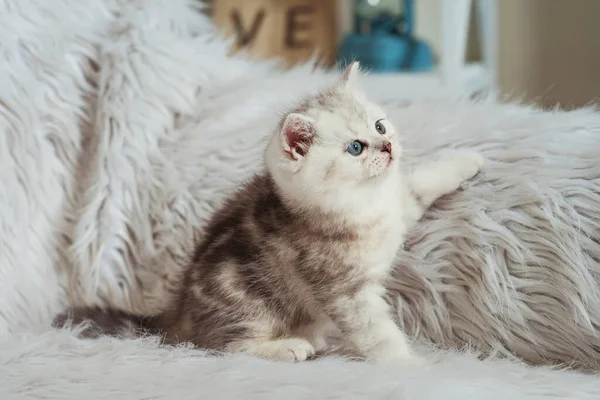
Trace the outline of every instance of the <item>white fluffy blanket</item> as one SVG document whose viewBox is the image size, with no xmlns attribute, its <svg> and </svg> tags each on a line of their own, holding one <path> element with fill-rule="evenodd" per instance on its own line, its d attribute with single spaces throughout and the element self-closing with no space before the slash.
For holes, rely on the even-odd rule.
<svg viewBox="0 0 600 400">
<path fill-rule="evenodd" d="M 472 354 L 429 353 L 439 361 L 421 369 L 380 367 L 328 358 L 301 364 L 274 364 L 244 357 L 217 358 L 189 348 L 161 348 L 151 339 L 124 341 L 107 338 L 95 341 L 77 340 L 72 332 L 50 330 L 49 322 L 68 302 L 109 304 L 138 312 L 155 312 L 164 302 L 165 289 L 212 209 L 238 183 L 259 166 L 265 136 L 288 104 L 332 81 L 333 77 L 306 67 L 280 73 L 270 65 L 228 56 L 228 45 L 214 36 L 211 24 L 193 9 L 196 2 L 181 0 L 5 0 L 0 3 L 0 399 L 37 398 L 250 398 L 547 399 L 600 399 L 600 379 L 592 375 L 530 367 L 496 357 L 480 362 Z M 525 107 L 447 100 L 386 104 L 398 128 L 406 133 L 409 164 L 453 148 L 477 147 L 489 159 L 485 173 L 459 193 L 441 201 L 414 232 L 398 260 L 397 276 L 390 288 L 391 299 L 398 307 L 404 327 L 416 340 L 434 342 L 440 349 L 472 348 L 489 355 L 517 356 L 535 365 L 559 361 L 597 370 L 600 357 L 599 324 L 600 116 L 592 109 L 569 112 L 544 112 Z"/>
</svg>

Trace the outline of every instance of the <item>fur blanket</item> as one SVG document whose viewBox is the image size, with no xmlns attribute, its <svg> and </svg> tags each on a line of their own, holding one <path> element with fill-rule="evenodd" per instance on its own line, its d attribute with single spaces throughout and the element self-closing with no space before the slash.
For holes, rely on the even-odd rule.
<svg viewBox="0 0 600 400">
<path fill-rule="evenodd" d="M 488 159 L 485 172 L 458 193 L 441 200 L 414 231 L 400 253 L 395 278 L 390 287 L 390 300 L 397 306 L 402 326 L 416 341 L 432 343 L 439 349 L 470 349 L 493 357 L 479 362 L 473 354 L 427 352 L 439 361 L 423 369 L 387 368 L 327 359 L 295 365 L 269 363 L 240 356 L 217 358 L 189 348 L 159 348 L 153 339 L 84 341 L 76 339 L 71 331 L 51 331 L 49 321 L 69 303 L 108 304 L 136 312 L 156 312 L 164 304 L 165 294 L 203 224 L 220 200 L 259 167 L 265 138 L 283 110 L 301 96 L 315 91 L 334 80 L 333 75 L 303 67 L 282 73 L 271 65 L 228 56 L 229 46 L 215 35 L 211 23 L 194 9 L 196 2 L 184 0 L 4 0 L 0 5 L 0 369 L 2 398 L 118 398 L 279 397 L 306 398 L 537 399 L 541 398 L 600 399 L 600 380 L 594 376 L 525 366 L 505 358 L 520 358 L 531 364 L 564 363 L 591 370 L 600 368 L 600 291 L 598 274 L 600 270 L 600 115 L 591 109 L 546 112 L 523 106 L 449 100 L 386 103 L 398 130 L 405 132 L 407 167 L 453 149 L 476 148 Z"/>
</svg>

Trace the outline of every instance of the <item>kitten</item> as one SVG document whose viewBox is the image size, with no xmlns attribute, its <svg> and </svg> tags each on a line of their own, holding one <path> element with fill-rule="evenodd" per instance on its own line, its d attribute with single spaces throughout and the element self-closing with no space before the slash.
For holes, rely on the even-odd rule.
<svg viewBox="0 0 600 400">
<path fill-rule="evenodd" d="M 406 337 L 393 320 L 390 307 L 384 300 L 384 281 L 389 276 L 396 253 L 407 231 L 437 198 L 457 189 L 463 181 L 475 176 L 484 163 L 478 154 L 468 153 L 421 168 L 405 176 L 399 169 L 401 150 L 400 137 L 382 109 L 368 101 L 355 85 L 360 73 L 358 63 L 353 63 L 344 72 L 340 81 L 328 90 L 308 99 L 295 110 L 287 114 L 271 139 L 265 154 L 266 170 L 229 198 L 208 224 L 205 234 L 185 272 L 177 298 L 165 313 L 150 319 L 152 331 L 161 333 L 167 343 L 190 342 L 202 348 L 242 353 L 273 360 L 298 361 L 307 359 L 327 346 L 326 337 L 333 330 L 339 330 L 359 355 L 373 362 L 393 360 L 418 361 Z M 68 316 L 77 322 L 91 317 L 104 332 L 126 334 L 144 321 L 117 311 L 75 309 Z M 111 319 L 120 326 L 106 328 Z"/>
</svg>

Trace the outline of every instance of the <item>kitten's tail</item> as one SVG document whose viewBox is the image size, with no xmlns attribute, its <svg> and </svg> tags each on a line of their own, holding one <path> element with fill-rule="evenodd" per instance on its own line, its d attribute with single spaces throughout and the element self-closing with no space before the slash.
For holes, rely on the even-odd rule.
<svg viewBox="0 0 600 400">
<path fill-rule="evenodd" d="M 77 307 L 57 316 L 53 322 L 53 327 L 60 328 L 66 328 L 74 326 L 82 326 L 78 337 L 87 338 L 96 338 L 100 336 L 113 336 L 123 338 L 134 338 L 152 335 L 159 335 L 161 334 L 156 317 L 138 316 L 122 311 L 110 308 L 92 307 Z"/>
</svg>

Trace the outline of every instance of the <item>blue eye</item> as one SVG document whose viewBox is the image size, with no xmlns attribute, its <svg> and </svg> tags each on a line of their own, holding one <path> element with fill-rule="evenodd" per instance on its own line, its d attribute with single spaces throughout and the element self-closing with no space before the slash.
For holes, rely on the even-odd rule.
<svg viewBox="0 0 600 400">
<path fill-rule="evenodd" d="M 360 155 L 363 151 L 365 146 L 359 141 L 354 141 L 348 146 L 347 151 L 350 155 L 356 156 Z"/>
</svg>

